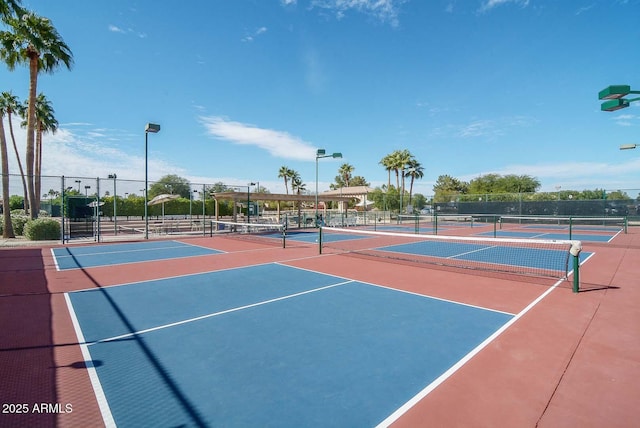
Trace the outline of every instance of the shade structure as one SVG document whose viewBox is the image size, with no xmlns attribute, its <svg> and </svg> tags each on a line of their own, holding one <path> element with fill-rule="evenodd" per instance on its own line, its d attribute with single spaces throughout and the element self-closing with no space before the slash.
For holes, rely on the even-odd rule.
<svg viewBox="0 0 640 428">
<path fill-rule="evenodd" d="M 180 195 L 172 194 L 160 194 L 152 199 L 146 204 L 150 206 L 153 205 L 162 204 L 162 213 L 163 223 L 164 221 L 164 206 L 165 202 L 168 202 L 172 200 L 176 199 L 180 197 Z"/>
</svg>

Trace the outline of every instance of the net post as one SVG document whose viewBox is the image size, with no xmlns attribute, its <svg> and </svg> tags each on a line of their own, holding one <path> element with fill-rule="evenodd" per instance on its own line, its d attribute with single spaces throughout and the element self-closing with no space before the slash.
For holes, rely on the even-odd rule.
<svg viewBox="0 0 640 428">
<path fill-rule="evenodd" d="M 283 226 L 282 229 L 282 247 L 283 249 L 286 248 L 286 227 Z"/>
<path fill-rule="evenodd" d="M 493 216 L 493 237 L 496 238 L 497 236 L 497 217 L 495 216 Z M 501 218 L 500 219 L 501 221 Z"/>
<path fill-rule="evenodd" d="M 580 264 L 579 257 L 582 249 L 582 245 L 580 241 L 574 241 L 571 246 L 570 253 L 573 257 L 573 292 L 578 294 L 579 290 L 579 274 Z"/>
<path fill-rule="evenodd" d="M 319 253 L 320 254 L 322 254 L 322 232 L 323 228 L 321 225 L 319 228 L 318 235 Z"/>
<path fill-rule="evenodd" d="M 417 213 L 414 213 L 414 230 L 415 234 L 419 234 L 419 217 Z"/>
<path fill-rule="evenodd" d="M 436 210 L 434 213 L 434 235 L 437 235 L 438 233 L 438 215 Z"/>
<path fill-rule="evenodd" d="M 571 241 L 572 237 L 572 233 L 573 221 L 573 217 L 570 216 L 569 219 L 569 238 Z"/>
<path fill-rule="evenodd" d="M 628 232 L 628 216 L 624 216 L 624 234 L 627 234 Z"/>
<path fill-rule="evenodd" d="M 578 256 L 574 256 L 574 260 L 573 265 L 574 263 L 573 288 L 573 292 L 578 294 L 579 290 L 579 258 Z"/>
</svg>

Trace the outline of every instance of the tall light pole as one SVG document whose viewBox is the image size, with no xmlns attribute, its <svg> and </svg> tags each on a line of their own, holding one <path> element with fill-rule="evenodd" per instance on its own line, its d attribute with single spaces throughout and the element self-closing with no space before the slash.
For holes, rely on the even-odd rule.
<svg viewBox="0 0 640 428">
<path fill-rule="evenodd" d="M 148 239 L 148 232 L 149 228 L 148 223 L 148 159 L 148 133 L 156 133 L 160 131 L 160 125 L 151 123 L 147 123 L 145 127 L 145 180 L 144 205 L 145 227 L 145 239 Z"/>
<path fill-rule="evenodd" d="M 114 172 L 114 174 L 109 174 L 108 177 L 113 179 L 114 189 L 113 210 L 115 235 L 119 234 L 118 233 L 117 224 L 117 201 L 116 184 L 116 180 L 117 176 Z"/>
<path fill-rule="evenodd" d="M 257 184 L 253 182 L 250 182 L 247 186 L 247 223 L 250 223 L 250 186 L 255 185 Z"/>
<path fill-rule="evenodd" d="M 316 154 L 315 183 L 315 224 L 317 228 L 319 224 L 318 211 L 318 160 L 322 158 L 342 158 L 342 154 L 338 152 L 333 153 L 327 156 L 325 149 L 318 149 Z"/>
</svg>

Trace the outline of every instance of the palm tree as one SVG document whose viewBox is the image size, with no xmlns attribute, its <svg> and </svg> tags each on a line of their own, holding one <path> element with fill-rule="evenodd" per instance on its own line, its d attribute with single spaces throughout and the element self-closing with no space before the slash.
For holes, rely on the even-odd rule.
<svg viewBox="0 0 640 428">
<path fill-rule="evenodd" d="M 34 158 L 35 166 L 34 188 L 36 205 L 32 209 L 39 213 L 41 190 L 42 155 L 42 138 L 44 133 L 51 132 L 53 135 L 57 130 L 59 124 L 54 115 L 55 112 L 50 102 L 43 93 L 40 93 L 36 99 L 36 135 L 35 154 Z M 27 126 L 26 122 L 22 122 L 22 127 Z"/>
<path fill-rule="evenodd" d="M 343 163 L 340 167 L 338 171 L 343 183 L 348 187 L 349 187 L 350 183 L 349 183 L 352 176 L 352 174 L 355 168 L 351 165 L 347 163 Z"/>
<path fill-rule="evenodd" d="M 406 177 L 411 177 L 409 196 L 409 203 L 411 203 L 412 197 L 412 192 L 415 179 L 422 179 L 424 176 L 424 167 L 415 159 L 411 159 L 407 165 L 408 166 L 407 171 L 405 174 Z"/>
<path fill-rule="evenodd" d="M 397 152 L 395 158 L 397 171 L 396 173 L 398 176 L 398 171 L 402 180 L 401 187 L 401 191 L 404 195 L 405 187 L 405 172 L 408 167 L 409 163 L 414 159 L 414 157 L 409 150 L 405 149 Z"/>
<path fill-rule="evenodd" d="M 385 169 L 388 173 L 388 178 L 387 189 L 389 189 L 390 185 L 390 181 L 391 173 L 393 166 L 392 158 L 391 154 L 388 154 L 378 163 L 385 167 Z"/>
<path fill-rule="evenodd" d="M 8 157 L 4 127 L 3 120 L 4 122 L 4 110 L 0 110 L 0 158 L 2 181 L 2 197 L 3 219 L 3 238 L 13 238 L 15 237 L 11 221 L 11 217 L 9 200 L 10 196 L 9 181 L 9 176 Z"/>
<path fill-rule="evenodd" d="M 7 113 L 9 128 L 14 150 L 16 157 L 18 166 L 21 176 L 23 186 L 24 202 L 24 207 L 28 212 L 28 197 L 26 181 L 22 164 L 17 146 L 12 123 L 12 114 L 16 113 L 20 116 L 24 116 L 24 110 L 17 97 L 10 92 L 3 92 L 0 96 L 0 108 Z"/>
<path fill-rule="evenodd" d="M 7 18 L 15 14 L 19 16 L 23 13 L 23 9 L 20 6 L 21 0 L 0 0 L 0 16 L 3 21 Z"/>
<path fill-rule="evenodd" d="M 283 178 L 284 180 L 285 188 L 287 196 L 288 194 L 288 181 L 291 176 L 292 170 L 285 166 L 283 166 L 279 168 L 278 178 Z"/>
<path fill-rule="evenodd" d="M 27 118 L 27 138 L 25 162 L 26 162 L 27 186 L 31 208 L 36 206 L 34 177 L 36 113 L 37 76 L 41 72 L 53 73 L 59 66 L 63 65 L 70 69 L 73 61 L 72 53 L 48 18 L 41 17 L 32 12 L 26 11 L 19 17 L 9 17 L 4 20 L 12 31 L 0 31 L 0 56 L 12 72 L 17 65 L 28 64 L 30 79 Z M 35 209 L 31 209 L 31 218 L 36 218 L 38 213 Z"/>
</svg>

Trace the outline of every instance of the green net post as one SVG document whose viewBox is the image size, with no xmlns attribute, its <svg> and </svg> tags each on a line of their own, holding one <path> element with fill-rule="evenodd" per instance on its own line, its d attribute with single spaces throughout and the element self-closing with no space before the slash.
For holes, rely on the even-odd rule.
<svg viewBox="0 0 640 428">
<path fill-rule="evenodd" d="M 572 238 L 572 225 L 573 227 L 572 217 L 569 217 L 569 240 L 573 239 Z"/>
<path fill-rule="evenodd" d="M 319 250 L 319 254 L 322 254 L 322 227 L 323 226 L 319 227 L 318 238 Z"/>
<path fill-rule="evenodd" d="M 579 290 L 579 277 L 580 261 L 579 259 L 582 248 L 582 243 L 579 241 L 574 241 L 571 246 L 570 253 L 573 257 L 573 292 L 578 294 Z"/>
<path fill-rule="evenodd" d="M 624 234 L 627 234 L 628 230 L 628 218 L 626 215 L 624 218 Z"/>
<path fill-rule="evenodd" d="M 282 230 L 282 247 L 283 249 L 286 248 L 286 227 L 283 227 Z"/>
<path fill-rule="evenodd" d="M 415 234 L 419 234 L 419 228 L 420 230 L 419 223 L 419 217 L 417 213 L 415 213 L 414 216 L 414 230 Z"/>
<path fill-rule="evenodd" d="M 495 215 L 493 218 L 493 237 L 496 238 L 497 236 L 497 218 Z"/>
<path fill-rule="evenodd" d="M 433 228 L 434 232 L 434 235 L 437 235 L 438 233 L 438 215 L 436 210 L 434 213 L 434 224 Z"/>
<path fill-rule="evenodd" d="M 579 264 L 580 266 L 579 260 L 579 256 L 574 256 L 574 265 L 573 270 L 574 268 L 573 285 L 573 292 L 578 294 L 579 290 Z"/>
</svg>

